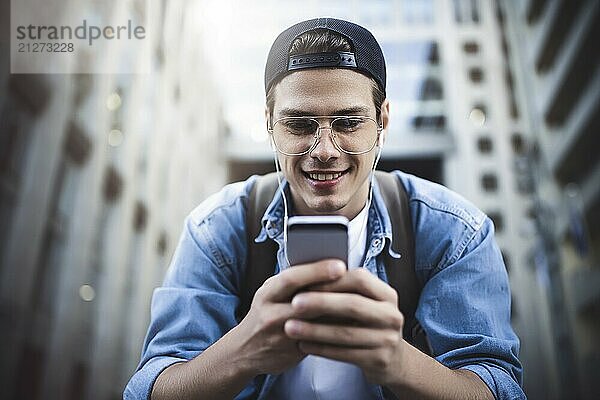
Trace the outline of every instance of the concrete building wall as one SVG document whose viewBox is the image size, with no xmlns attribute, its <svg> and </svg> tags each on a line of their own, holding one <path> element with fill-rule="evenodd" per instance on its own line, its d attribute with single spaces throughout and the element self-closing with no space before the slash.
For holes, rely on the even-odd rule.
<svg viewBox="0 0 600 400">
<path fill-rule="evenodd" d="M 600 349 L 597 339 L 600 333 L 600 287 L 598 226 L 600 202 L 600 159 L 595 145 L 597 141 L 600 87 L 600 67 L 596 42 L 600 25 L 599 4 L 595 1 L 574 2 L 530 0 L 521 2 L 501 1 L 507 16 L 507 34 L 513 56 L 509 66 L 516 72 L 517 98 L 528 117 L 524 128 L 530 163 L 528 170 L 534 184 L 533 222 L 538 240 L 532 248 L 532 266 L 540 276 L 546 300 L 539 309 L 549 314 L 549 323 L 552 341 L 547 351 L 552 355 L 556 377 L 551 398 L 596 398 L 598 393 L 596 385 L 599 379 Z"/>
<path fill-rule="evenodd" d="M 150 74 L 120 74 L 8 75 L 8 65 L 4 64 L 0 103 L 2 131 L 1 212 L 3 228 L 0 292 L 1 354 L 0 380 L 4 398 L 120 399 L 124 385 L 136 367 L 149 318 L 149 303 L 153 288 L 161 282 L 182 229 L 185 216 L 207 196 L 222 186 L 226 173 L 219 146 L 223 129 L 218 91 L 208 73 L 207 61 L 199 42 L 199 29 L 193 14 L 189 14 L 189 2 L 111 2 L 98 9 L 98 2 L 72 1 L 64 6 L 73 13 L 92 14 L 105 18 L 130 19 L 160 27 L 149 37 L 151 54 L 108 54 L 100 60 L 82 58 L 77 62 L 141 62 L 146 57 L 153 59 Z"/>
</svg>

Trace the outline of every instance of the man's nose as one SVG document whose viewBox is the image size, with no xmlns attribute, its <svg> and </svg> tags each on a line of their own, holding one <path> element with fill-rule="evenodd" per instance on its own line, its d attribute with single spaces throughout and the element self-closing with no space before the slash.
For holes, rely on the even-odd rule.
<svg viewBox="0 0 600 400">
<path fill-rule="evenodd" d="M 333 142 L 332 136 L 334 133 L 330 127 L 319 127 L 318 134 L 317 142 L 315 147 L 310 154 L 311 157 L 319 159 L 322 162 L 326 162 L 332 159 L 337 158 L 341 155 L 339 151 Z"/>
</svg>

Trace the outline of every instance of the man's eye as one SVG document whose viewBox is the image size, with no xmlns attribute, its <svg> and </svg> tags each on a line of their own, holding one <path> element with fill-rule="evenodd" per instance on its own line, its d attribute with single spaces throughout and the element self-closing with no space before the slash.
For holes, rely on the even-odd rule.
<svg viewBox="0 0 600 400">
<path fill-rule="evenodd" d="M 337 131 L 352 131 L 360 128 L 364 122 L 364 118 L 355 117 L 350 118 L 343 118 L 335 120 L 333 124 L 333 128 Z"/>
<path fill-rule="evenodd" d="M 315 123 L 309 120 L 293 120 L 291 121 L 285 121 L 284 124 L 285 128 L 292 133 L 297 134 L 310 134 L 314 133 L 314 129 Z"/>
</svg>

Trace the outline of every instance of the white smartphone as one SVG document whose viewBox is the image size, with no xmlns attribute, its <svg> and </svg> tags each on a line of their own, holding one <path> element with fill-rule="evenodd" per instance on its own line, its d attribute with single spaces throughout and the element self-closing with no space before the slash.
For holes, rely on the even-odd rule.
<svg viewBox="0 0 600 400">
<path fill-rule="evenodd" d="M 288 219 L 287 255 L 291 266 L 332 258 L 342 260 L 347 266 L 348 258 L 348 219 L 343 216 L 295 216 Z"/>
</svg>

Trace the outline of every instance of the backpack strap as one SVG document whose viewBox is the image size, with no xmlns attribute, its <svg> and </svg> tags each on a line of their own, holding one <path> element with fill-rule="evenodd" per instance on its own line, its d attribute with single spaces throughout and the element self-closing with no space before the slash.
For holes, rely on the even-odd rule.
<svg viewBox="0 0 600 400">
<path fill-rule="evenodd" d="M 398 306 L 405 318 L 403 335 L 406 340 L 427 354 L 432 354 L 428 341 L 415 316 L 421 290 L 415 271 L 414 236 L 405 188 L 397 177 L 387 172 L 375 171 L 382 195 L 391 220 L 394 251 L 401 254 L 400 260 L 390 256 L 387 245 L 384 251 L 384 262 L 388 283 L 398 292 L 399 302 Z M 257 243 L 253 241 L 262 229 L 261 220 L 278 187 L 276 172 L 257 178 L 248 198 L 246 217 L 246 230 L 247 250 L 246 271 L 240 287 L 240 304 L 237 311 L 238 322 L 242 320 L 249 310 L 255 293 L 268 277 L 273 275 L 276 263 L 277 243 L 269 238 L 265 242 Z"/>
<path fill-rule="evenodd" d="M 392 250 L 401 255 L 400 259 L 392 257 L 389 253 L 389 244 L 384 249 L 384 264 L 389 286 L 393 287 L 398 294 L 398 306 L 405 319 L 403 331 L 403 337 L 410 343 L 428 355 L 433 353 L 424 331 L 415 316 L 422 288 L 418 281 L 415 270 L 415 246 L 414 235 L 407 194 L 404 186 L 398 177 L 391 173 L 380 171 L 375 171 L 375 175 L 390 218 L 392 229 Z"/>
<path fill-rule="evenodd" d="M 268 237 L 264 242 L 257 243 L 253 240 L 258 236 L 262 229 L 261 220 L 268 206 L 272 200 L 278 187 L 277 173 L 271 173 L 266 175 L 258 177 L 252 188 L 248 199 L 245 222 L 247 247 L 246 272 L 240 284 L 240 304 L 237 310 L 238 321 L 242 320 L 248 312 L 255 294 L 259 287 L 274 273 L 277 260 L 276 256 L 278 248 L 277 243 Z"/>
</svg>

